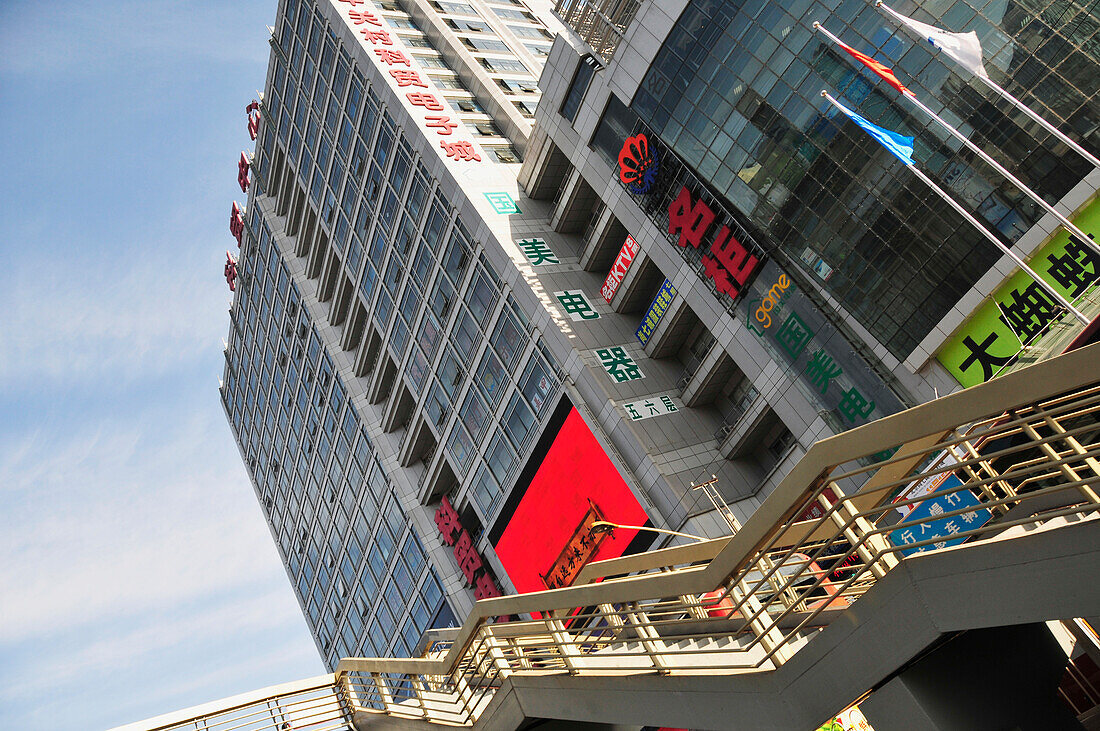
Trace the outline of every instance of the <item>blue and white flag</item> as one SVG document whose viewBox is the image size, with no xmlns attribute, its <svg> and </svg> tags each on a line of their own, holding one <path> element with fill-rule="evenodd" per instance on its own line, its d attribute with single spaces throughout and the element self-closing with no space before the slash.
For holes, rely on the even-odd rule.
<svg viewBox="0 0 1100 731">
<path fill-rule="evenodd" d="M 849 109 L 831 97 L 830 101 L 853 121 L 878 141 L 888 150 L 907 165 L 912 166 L 916 164 L 913 158 L 914 150 L 914 138 L 905 136 L 878 126 L 870 122 L 858 114 Z"/>
<path fill-rule="evenodd" d="M 959 33 L 943 30 L 901 14 L 886 5 L 880 6 L 903 24 L 975 75 L 988 79 L 988 75 L 984 67 L 982 47 L 975 31 Z"/>
</svg>

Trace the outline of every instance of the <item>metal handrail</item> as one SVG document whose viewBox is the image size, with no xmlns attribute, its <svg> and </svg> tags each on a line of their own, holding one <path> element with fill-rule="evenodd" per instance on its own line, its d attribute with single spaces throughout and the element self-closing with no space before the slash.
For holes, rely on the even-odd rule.
<svg viewBox="0 0 1100 731">
<path fill-rule="evenodd" d="M 989 538 L 1015 527 L 1078 519 L 1100 510 L 1100 345 L 1093 345 L 815 443 L 738 533 L 720 545 L 596 563 L 585 579 L 655 569 L 659 571 L 536 593 L 477 601 L 445 656 L 435 659 L 344 659 L 336 673 L 355 709 L 461 725 L 472 724 L 497 690 L 512 674 L 552 672 L 574 674 L 768 671 L 780 666 L 913 551 L 942 549 L 947 543 Z M 925 496 L 896 499 L 898 493 L 922 479 L 950 475 L 956 477 Z M 955 462 L 945 466 L 933 460 L 947 450 Z M 925 503 L 940 510 L 901 513 Z M 894 451 L 886 461 L 872 462 L 871 455 Z"/>
</svg>

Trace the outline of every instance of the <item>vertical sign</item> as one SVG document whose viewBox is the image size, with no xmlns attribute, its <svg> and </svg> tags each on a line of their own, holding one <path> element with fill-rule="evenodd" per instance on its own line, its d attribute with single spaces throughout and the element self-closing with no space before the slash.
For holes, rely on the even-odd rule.
<svg viewBox="0 0 1100 731">
<path fill-rule="evenodd" d="M 639 245 L 629 234 L 615 261 L 600 292 L 609 305 L 612 301 L 615 294 L 631 265 L 639 250 Z"/>
<path fill-rule="evenodd" d="M 677 292 L 674 287 L 666 277 L 663 285 L 651 304 L 635 334 L 643 346 L 647 345 L 653 333 L 671 304 Z"/>
</svg>

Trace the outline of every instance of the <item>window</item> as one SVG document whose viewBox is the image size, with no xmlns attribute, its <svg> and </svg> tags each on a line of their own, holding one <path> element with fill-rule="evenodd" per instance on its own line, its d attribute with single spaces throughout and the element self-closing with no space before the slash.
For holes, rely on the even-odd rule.
<svg viewBox="0 0 1100 731">
<path fill-rule="evenodd" d="M 430 68 L 442 69 L 452 71 L 454 70 L 444 61 L 442 57 L 434 55 L 426 55 L 424 56 L 414 56 L 415 60 L 425 67 Z"/>
<path fill-rule="evenodd" d="M 449 2 L 444 2 L 440 1 L 431 3 L 434 7 L 442 12 L 450 14 L 468 15 L 478 17 L 480 17 L 473 7 L 465 3 Z"/>
<path fill-rule="evenodd" d="M 485 38 L 462 38 L 461 40 L 467 47 L 476 51 L 486 52 L 503 51 L 507 52 L 510 51 L 509 47 L 500 40 Z"/>
<path fill-rule="evenodd" d="M 524 93 L 534 94 L 539 93 L 537 83 L 532 80 L 510 79 L 494 79 L 497 83 L 504 91 L 517 94 Z"/>
<path fill-rule="evenodd" d="M 433 47 L 424 36 L 398 35 L 399 39 L 407 46 L 417 48 L 425 48 L 432 49 Z"/>
<path fill-rule="evenodd" d="M 543 58 L 548 57 L 551 48 L 549 45 L 529 43 L 524 43 L 525 48 L 537 57 Z"/>
<path fill-rule="evenodd" d="M 527 68 L 520 62 L 514 59 L 486 58 L 478 58 L 479 62 L 488 70 L 493 73 L 520 72 L 526 72 Z"/>
<path fill-rule="evenodd" d="M 513 100 L 512 103 L 520 112 L 524 116 L 530 118 L 534 117 L 537 105 L 537 101 L 519 100 Z"/>
<path fill-rule="evenodd" d="M 502 18 L 514 20 L 528 21 L 534 23 L 538 22 L 536 18 L 530 13 L 511 9 L 499 8 L 493 8 L 494 13 L 498 16 Z"/>
<path fill-rule="evenodd" d="M 464 113 L 477 113 L 486 114 L 486 112 L 475 99 L 469 98 L 450 98 L 446 100 L 457 110 Z"/>
<path fill-rule="evenodd" d="M 607 104 L 589 146 L 601 154 L 613 166 L 617 164 L 618 154 L 622 147 L 624 139 L 630 135 L 637 121 L 637 116 L 612 93 Z"/>
<path fill-rule="evenodd" d="M 517 151 L 510 147 L 488 148 L 484 148 L 486 152 L 496 158 L 496 161 L 504 164 L 521 163 L 522 160 Z"/>
<path fill-rule="evenodd" d="M 560 115 L 571 122 L 575 121 L 579 108 L 596 69 L 596 63 L 591 55 L 587 54 L 581 58 L 575 71 L 567 94 L 560 109 Z"/>
<path fill-rule="evenodd" d="M 554 36 L 543 28 L 539 28 L 528 26 L 521 26 L 509 25 L 508 27 L 518 38 L 543 39 L 553 40 Z"/>
<path fill-rule="evenodd" d="M 470 121 L 465 124 L 472 130 L 481 136 L 501 136 L 501 134 L 492 121 Z"/>
<path fill-rule="evenodd" d="M 448 19 L 444 20 L 448 26 L 460 32 L 474 32 L 478 33 L 487 32 L 492 32 L 491 27 L 486 23 L 482 21 L 478 21 L 461 19 Z"/>
</svg>

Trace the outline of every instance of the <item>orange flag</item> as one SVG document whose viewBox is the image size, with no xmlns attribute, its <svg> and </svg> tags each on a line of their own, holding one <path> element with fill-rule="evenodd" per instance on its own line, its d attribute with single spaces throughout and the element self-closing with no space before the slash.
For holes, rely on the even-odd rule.
<svg viewBox="0 0 1100 731">
<path fill-rule="evenodd" d="M 836 42 L 846 51 L 852 56 L 860 61 L 890 85 L 900 92 L 908 95 L 912 94 L 898 79 L 890 68 L 838 40 Z"/>
</svg>

